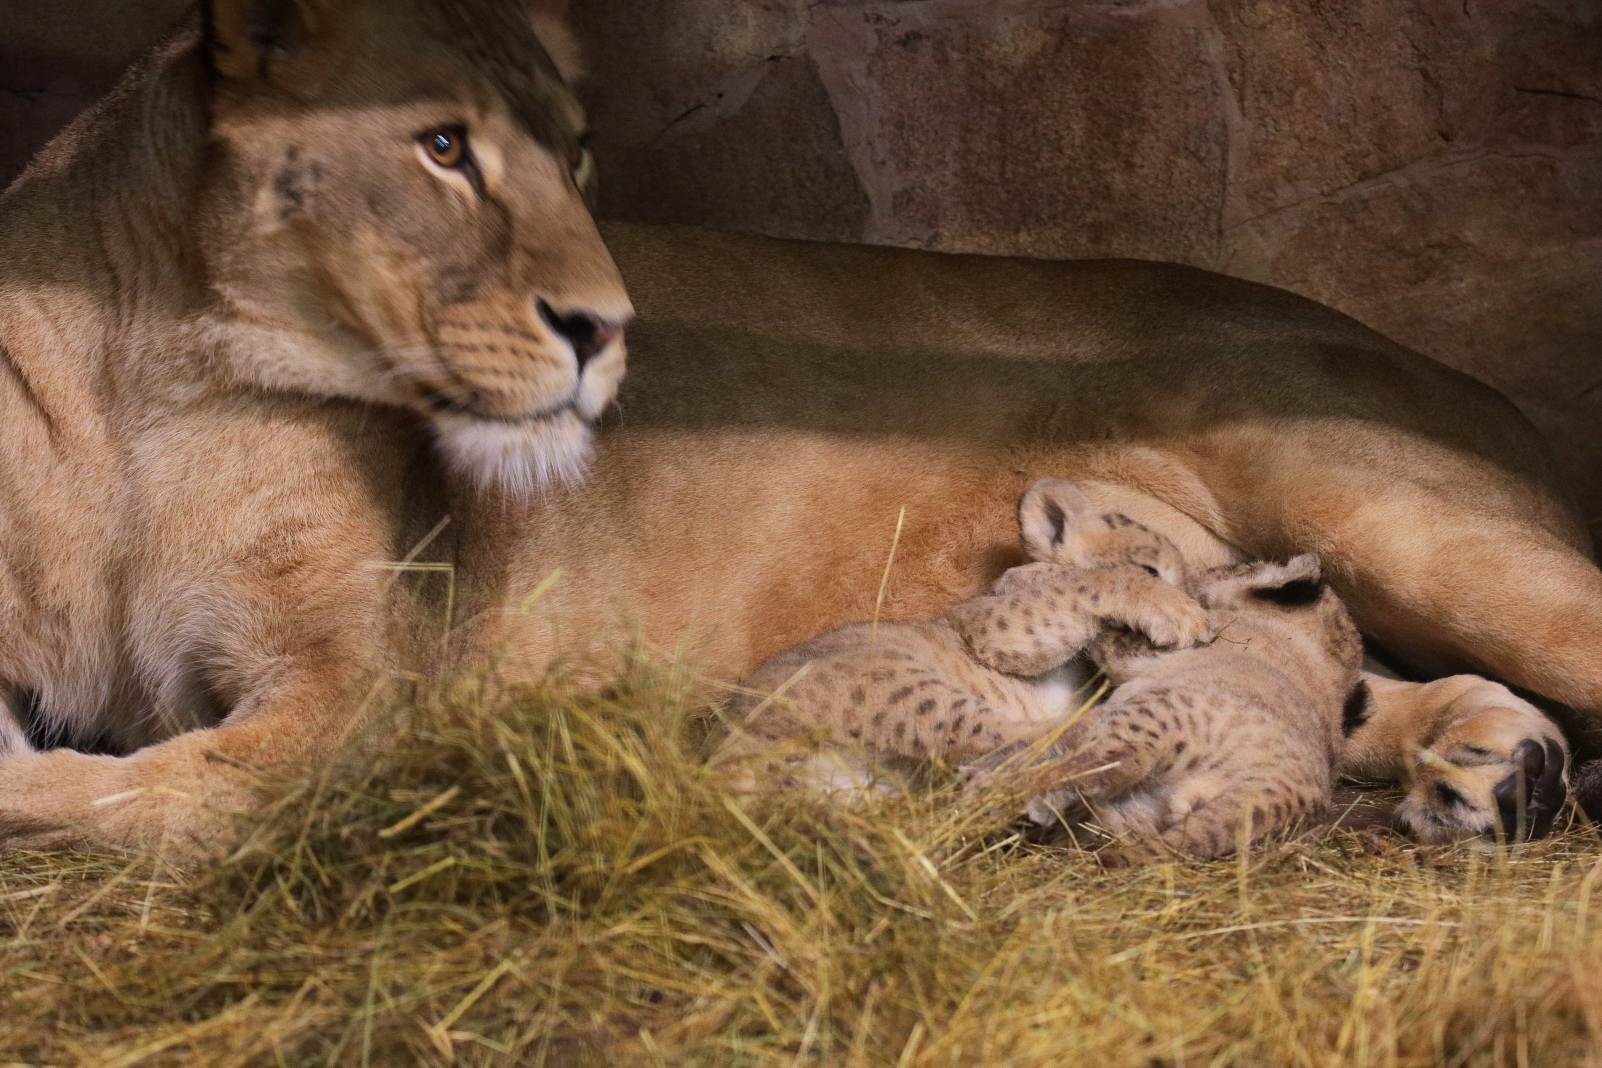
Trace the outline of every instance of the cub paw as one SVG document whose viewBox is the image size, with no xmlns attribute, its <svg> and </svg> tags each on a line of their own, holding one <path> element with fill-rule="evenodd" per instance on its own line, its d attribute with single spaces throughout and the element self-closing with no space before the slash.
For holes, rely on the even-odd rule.
<svg viewBox="0 0 1602 1068">
<path fill-rule="evenodd" d="M 1035 677 L 1052 670 L 1077 654 L 1085 635 L 1071 632 L 1064 634 L 1035 634 L 1032 627 L 1015 621 L 1016 609 L 1004 596 L 993 595 L 964 602 L 948 610 L 945 618 L 961 637 L 970 654 L 979 663 L 994 670 L 1025 677 Z"/>
<path fill-rule="evenodd" d="M 1554 724 L 1532 706 L 1491 708 L 1451 725 L 1432 745 L 1416 754 L 1408 794 L 1397 810 L 1397 823 L 1421 843 L 1441 843 L 1475 836 L 1500 837 L 1508 841 L 1532 840 L 1547 836 L 1567 799 L 1567 748 Z"/>
<path fill-rule="evenodd" d="M 1161 648 L 1188 648 L 1205 642 L 1211 635 L 1207 614 L 1201 605 L 1179 589 L 1154 581 L 1149 595 L 1151 603 L 1125 622 L 1147 636 L 1153 644 Z"/>
<path fill-rule="evenodd" d="M 991 596 L 1004 596 L 1031 588 L 1044 580 L 1062 576 L 1065 570 L 1062 566 L 1054 563 L 1038 561 L 1010 568 L 993 583 L 989 592 Z"/>
</svg>

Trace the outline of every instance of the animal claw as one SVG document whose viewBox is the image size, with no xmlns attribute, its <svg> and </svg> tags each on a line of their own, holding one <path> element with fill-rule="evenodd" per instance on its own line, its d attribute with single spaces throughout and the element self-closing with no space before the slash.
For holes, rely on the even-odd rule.
<svg viewBox="0 0 1602 1068">
<path fill-rule="evenodd" d="M 1550 739 L 1540 742 L 1525 738 L 1511 755 L 1515 770 L 1496 785 L 1493 791 L 1500 826 L 1508 841 L 1536 840 L 1549 834 L 1567 798 L 1567 789 L 1563 777 L 1565 761 L 1562 748 Z"/>
</svg>

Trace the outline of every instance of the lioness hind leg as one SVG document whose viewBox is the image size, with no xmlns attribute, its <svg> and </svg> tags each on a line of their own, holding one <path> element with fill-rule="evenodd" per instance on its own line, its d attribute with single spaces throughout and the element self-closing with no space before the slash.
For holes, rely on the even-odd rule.
<svg viewBox="0 0 1602 1068">
<path fill-rule="evenodd" d="M 1502 834 L 1516 838 L 1545 836 L 1562 806 L 1567 747 L 1559 729 L 1544 713 L 1500 684 L 1477 676 L 1459 675 L 1424 683 L 1410 683 L 1369 674 L 1365 678 L 1370 700 L 1347 739 L 1339 764 L 1340 773 L 1352 778 L 1400 782 L 1408 792 L 1396 815 L 1400 826 L 1422 842 L 1441 842 L 1468 836 Z"/>
<path fill-rule="evenodd" d="M 1404 482 L 1382 492 L 1370 485 L 1370 504 L 1341 520 L 1328 505 L 1298 500 L 1288 525 L 1296 542 L 1317 547 L 1360 628 L 1424 674 L 1483 673 L 1563 703 L 1602 720 L 1602 572 L 1577 547 L 1584 537 L 1575 529 L 1569 542 L 1552 529 L 1554 506 L 1531 495 L 1521 502 L 1484 479 L 1482 506 L 1467 500 L 1463 490 L 1433 494 Z M 1543 830 L 1567 797 L 1560 770 L 1556 786 L 1550 780 L 1547 742 L 1555 737 L 1547 718 L 1505 704 L 1500 711 L 1488 711 L 1476 727 L 1477 744 L 1489 750 L 1486 766 L 1500 767 L 1503 808 L 1527 813 L 1529 830 Z M 1319 485 L 1333 500 L 1349 500 L 1361 488 L 1334 480 Z M 1435 714 L 1428 703 L 1401 708 L 1394 713 L 1429 718 Z M 1388 736 L 1397 744 L 1418 736 L 1420 731 L 1394 730 Z M 1520 506 L 1532 513 L 1546 512 L 1546 524 L 1520 519 Z M 1417 752 L 1395 751 L 1390 756 L 1397 767 L 1415 758 Z M 1527 775 L 1537 753 L 1542 757 L 1538 775 Z"/>
</svg>

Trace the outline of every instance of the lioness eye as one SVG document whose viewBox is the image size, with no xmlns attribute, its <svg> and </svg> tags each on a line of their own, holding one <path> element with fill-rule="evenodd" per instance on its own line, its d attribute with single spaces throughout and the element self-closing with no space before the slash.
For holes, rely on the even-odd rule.
<svg viewBox="0 0 1602 1068">
<path fill-rule="evenodd" d="M 1160 573 L 1156 568 L 1149 565 L 1140 565 L 1142 568 L 1152 576 L 1161 578 Z"/>
<path fill-rule="evenodd" d="M 435 164 L 448 169 L 456 169 L 465 165 L 469 160 L 466 130 L 459 127 L 448 127 L 431 131 L 421 135 L 420 140 L 429 157 Z"/>
</svg>

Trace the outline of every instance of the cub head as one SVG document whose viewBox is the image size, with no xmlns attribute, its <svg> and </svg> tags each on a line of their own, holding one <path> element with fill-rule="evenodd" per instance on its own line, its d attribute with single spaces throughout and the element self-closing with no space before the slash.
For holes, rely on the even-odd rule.
<svg viewBox="0 0 1602 1068">
<path fill-rule="evenodd" d="M 482 485 L 522 491 L 582 473 L 593 422 L 614 397 L 625 366 L 624 329 L 633 314 L 624 287 L 586 206 L 592 172 L 582 112 L 555 58 L 569 54 L 556 23 L 564 0 L 202 0 L 201 61 L 212 143 L 198 221 L 209 284 L 221 299 L 220 325 L 242 374 L 255 384 L 410 407 L 431 425 L 452 466 Z"/>
<path fill-rule="evenodd" d="M 1072 482 L 1058 479 L 1042 479 L 1033 483 L 1018 501 L 1018 517 L 1023 546 L 1032 560 L 1078 567 L 1137 566 L 1171 584 L 1190 591 L 1194 580 L 1179 549 L 1166 537 L 1120 512 L 1097 509 L 1087 494 Z"/>
<path fill-rule="evenodd" d="M 1253 610 L 1271 606 L 1287 609 L 1302 609 L 1339 601 L 1322 578 L 1321 564 L 1316 554 L 1302 554 L 1283 564 L 1265 561 L 1256 561 L 1210 570 L 1201 577 L 1197 593 L 1198 600 L 1209 609 Z"/>
<path fill-rule="evenodd" d="M 1285 563 L 1258 561 L 1210 570 L 1200 577 L 1196 597 L 1205 609 L 1221 614 L 1223 639 L 1248 640 L 1251 632 L 1269 626 L 1296 631 L 1314 640 L 1320 653 L 1355 678 L 1362 664 L 1362 640 L 1342 601 L 1323 579 L 1320 560 L 1313 554 L 1303 554 Z M 1231 617 L 1239 624 L 1232 629 Z"/>
</svg>

